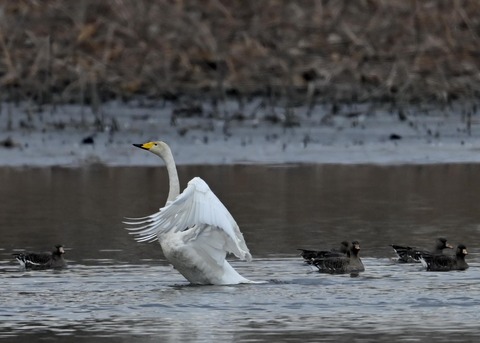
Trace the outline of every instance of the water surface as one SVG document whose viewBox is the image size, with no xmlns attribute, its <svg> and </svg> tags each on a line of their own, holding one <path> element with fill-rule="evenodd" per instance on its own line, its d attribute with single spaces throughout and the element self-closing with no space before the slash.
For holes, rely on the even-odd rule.
<svg viewBox="0 0 480 343">
<path fill-rule="evenodd" d="M 0 169 L 0 235 L 0 339 L 27 342 L 33 338 L 70 342 L 95 341 L 184 341 L 189 342 L 236 341 L 354 341 L 379 339 L 437 341 L 479 341 L 477 317 L 480 297 L 478 265 L 480 182 L 478 165 L 403 166 L 389 167 L 362 166 L 286 166 L 181 167 L 180 172 L 182 184 L 197 175 L 205 179 L 237 220 L 254 257 L 251 263 L 231 261 L 241 274 L 254 280 L 267 280 L 267 284 L 230 286 L 191 286 L 166 263 L 157 243 L 137 244 L 120 223 L 124 216 L 141 216 L 151 213 L 163 204 L 168 191 L 164 168 L 107 168 L 96 166 L 82 168 Z M 446 236 L 452 244 L 465 243 L 469 249 L 470 270 L 460 272 L 438 273 L 424 271 L 420 265 L 397 265 L 392 260 L 393 254 L 388 244 L 395 242 L 431 247 L 434 237 Z M 330 248 L 345 239 L 360 240 L 366 271 L 358 277 L 318 274 L 300 261 L 296 248 Z M 21 271 L 10 257 L 16 249 L 43 250 L 58 242 L 66 245 L 69 268 L 61 271 Z"/>
</svg>

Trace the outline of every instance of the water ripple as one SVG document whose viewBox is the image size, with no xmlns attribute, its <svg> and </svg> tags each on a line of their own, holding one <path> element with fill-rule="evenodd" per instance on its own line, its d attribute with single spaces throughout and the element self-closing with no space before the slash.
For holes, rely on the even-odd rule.
<svg viewBox="0 0 480 343">
<path fill-rule="evenodd" d="M 106 264 L 100 259 L 97 264 L 73 264 L 64 271 L 21 271 L 9 265 L 1 265 L 0 324 L 0 337 L 28 338 L 31 334 L 64 337 L 126 337 L 141 336 L 135 341 L 148 341 L 150 335 L 161 335 L 168 341 L 259 341 L 273 339 L 314 338 L 318 341 L 338 340 L 354 331 L 358 337 L 387 336 L 397 340 L 408 340 L 414 337 L 432 337 L 440 332 L 438 339 L 445 341 L 458 333 L 476 340 L 477 310 L 480 300 L 478 264 L 465 272 L 439 273 L 424 272 L 419 266 L 395 265 L 384 259 L 365 258 L 367 270 L 355 278 L 345 275 L 326 275 L 314 273 L 297 258 L 264 258 L 251 263 L 232 262 L 244 275 L 261 280 L 275 275 L 279 278 L 260 285 L 216 286 L 190 286 L 169 266 L 153 264 Z"/>
</svg>

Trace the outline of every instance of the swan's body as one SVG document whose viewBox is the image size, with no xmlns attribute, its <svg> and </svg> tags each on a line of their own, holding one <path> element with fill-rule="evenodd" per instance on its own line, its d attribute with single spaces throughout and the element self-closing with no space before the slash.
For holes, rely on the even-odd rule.
<svg viewBox="0 0 480 343">
<path fill-rule="evenodd" d="M 171 150 L 165 142 L 157 141 L 135 146 L 145 149 L 157 155 L 163 159 L 168 171 L 170 187 L 166 205 L 157 212 L 147 217 L 131 219 L 126 224 L 137 226 L 129 229 L 132 233 L 137 235 L 136 240 L 140 242 L 158 239 L 166 259 L 192 284 L 206 284 L 225 285 L 253 282 L 241 276 L 227 261 L 226 257 L 229 252 L 240 258 L 251 262 L 251 255 L 237 224 L 229 212 L 203 180 L 198 177 L 193 178 L 188 184 L 187 188 L 180 194 L 180 189 L 177 171 Z"/>
</svg>

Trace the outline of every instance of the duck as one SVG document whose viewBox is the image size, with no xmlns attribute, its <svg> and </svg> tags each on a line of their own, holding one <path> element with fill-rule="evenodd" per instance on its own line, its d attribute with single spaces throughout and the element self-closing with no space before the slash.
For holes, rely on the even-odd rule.
<svg viewBox="0 0 480 343">
<path fill-rule="evenodd" d="M 13 255 L 20 264 L 21 267 L 27 269 L 39 270 L 48 269 L 58 269 L 66 267 L 66 263 L 63 256 L 65 252 L 63 245 L 59 244 L 54 247 L 53 252 L 37 253 L 30 252 L 20 253 L 14 253 Z"/>
<path fill-rule="evenodd" d="M 360 247 L 360 243 L 357 241 L 353 241 L 349 246 L 346 256 L 341 256 L 325 257 L 317 258 L 312 261 L 312 264 L 318 268 L 319 272 L 323 273 L 338 274 L 357 274 L 366 270 L 363 263 L 359 256 Z"/>
<path fill-rule="evenodd" d="M 304 260 L 308 264 L 312 264 L 313 260 L 318 258 L 333 257 L 340 257 L 346 255 L 348 251 L 349 245 L 348 241 L 341 241 L 339 249 L 332 248 L 331 250 L 319 250 L 297 249 L 301 251 L 300 254 Z"/>
<path fill-rule="evenodd" d="M 141 144 L 133 144 L 134 146 L 153 153 L 163 160 L 166 166 L 169 182 L 169 190 L 165 206 L 155 213 L 144 217 L 136 218 L 127 218 L 124 222 L 131 234 L 136 235 L 135 240 L 139 242 L 147 242 L 158 241 L 166 259 L 189 283 L 197 285 L 230 285 L 246 283 L 257 283 L 246 278 L 239 274 L 226 259 L 229 252 L 242 260 L 249 262 L 253 260 L 242 233 L 232 215 L 212 191 L 204 180 L 199 177 L 194 177 L 181 194 L 178 174 L 172 151 L 168 144 L 162 141 L 152 141 Z"/>
<path fill-rule="evenodd" d="M 469 264 L 465 261 L 465 257 L 468 255 L 467 247 L 463 244 L 458 244 L 456 251 L 455 256 L 450 256 L 442 254 L 431 254 L 429 253 L 420 255 L 420 261 L 427 271 L 444 271 L 461 270 L 465 270 L 469 268 Z"/>
<path fill-rule="evenodd" d="M 431 251 L 425 250 L 421 250 L 417 248 L 408 246 L 402 246 L 394 244 L 390 245 L 394 250 L 398 257 L 397 262 L 402 263 L 420 263 L 420 256 L 423 254 L 431 254 L 438 255 L 443 254 L 443 249 L 451 249 L 454 247 L 447 243 L 447 239 L 442 237 L 436 239 L 434 247 Z"/>
</svg>

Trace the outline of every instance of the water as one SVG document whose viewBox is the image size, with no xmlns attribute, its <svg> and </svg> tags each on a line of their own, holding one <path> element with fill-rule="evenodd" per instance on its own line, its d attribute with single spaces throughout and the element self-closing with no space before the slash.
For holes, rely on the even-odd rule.
<svg viewBox="0 0 480 343">
<path fill-rule="evenodd" d="M 0 169 L 2 184 L 0 188 L 0 340 L 26 342 L 33 339 L 72 342 L 97 341 L 174 342 L 361 341 L 366 340 L 478 342 L 478 309 L 480 304 L 479 241 L 480 165 L 401 166 L 391 167 L 326 165 L 322 166 L 273 166 L 183 167 L 179 170 L 183 185 L 196 174 L 203 177 L 236 218 L 254 257 L 251 263 L 232 260 L 232 264 L 243 275 L 254 280 L 267 280 L 267 284 L 228 286 L 191 286 L 163 260 L 158 244 L 138 244 L 122 228 L 122 216 L 141 216 L 155 211 L 165 200 L 167 183 L 163 168 L 105 168 L 98 166 L 84 168 Z M 467 259 L 471 267 L 467 271 L 443 273 L 425 272 L 420 265 L 399 265 L 392 262 L 390 243 L 407 243 L 430 247 L 437 236 L 446 236 L 452 244 L 465 243 L 470 253 Z M 366 271 L 358 276 L 317 274 L 302 263 L 295 248 L 330 248 L 345 239 L 360 240 Z M 21 271 L 10 256 L 15 249 L 43 250 L 58 242 L 67 246 L 68 269 L 59 271 Z"/>
</svg>

